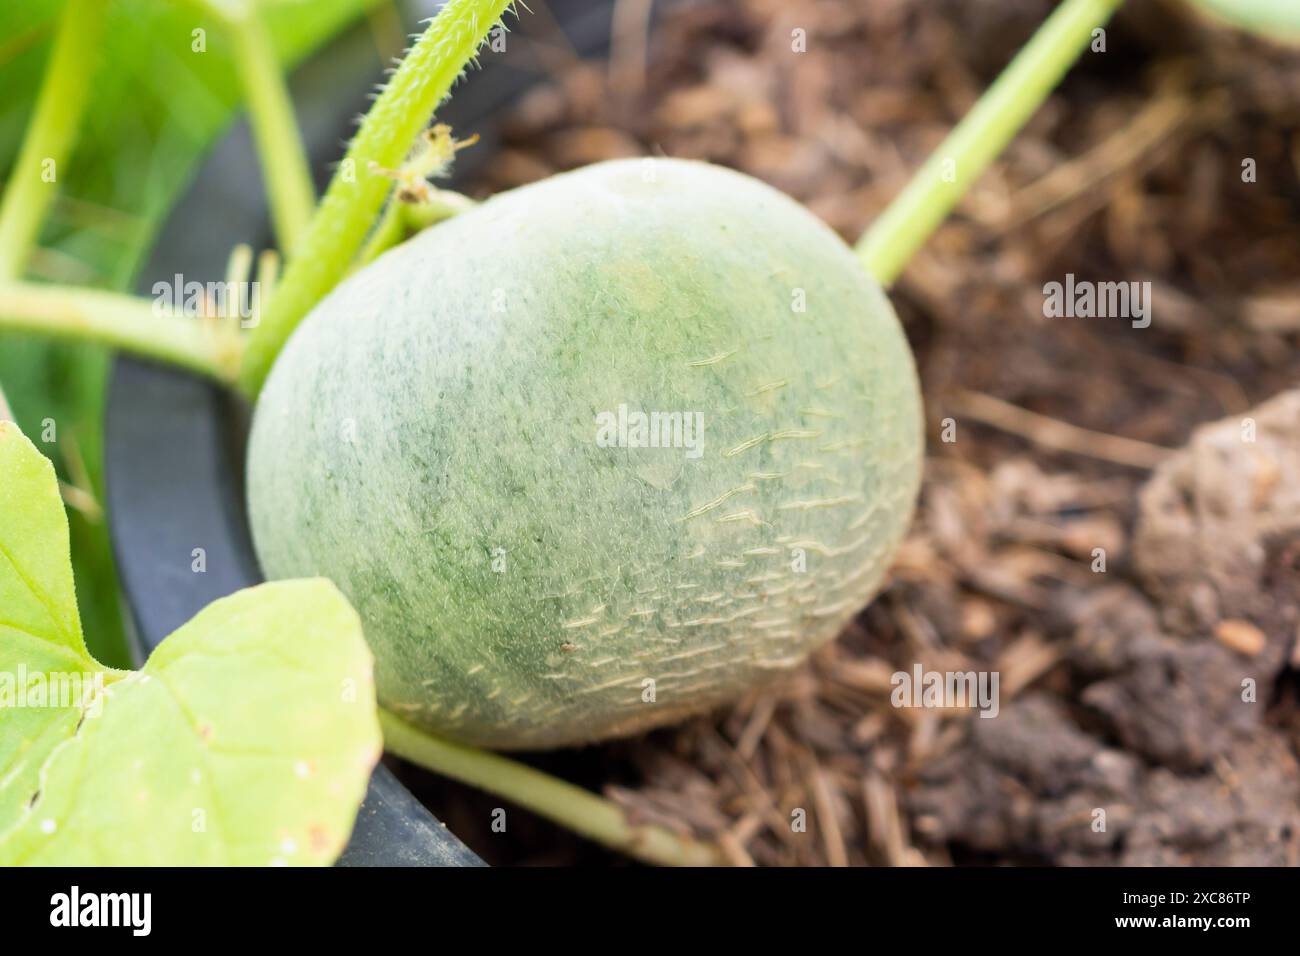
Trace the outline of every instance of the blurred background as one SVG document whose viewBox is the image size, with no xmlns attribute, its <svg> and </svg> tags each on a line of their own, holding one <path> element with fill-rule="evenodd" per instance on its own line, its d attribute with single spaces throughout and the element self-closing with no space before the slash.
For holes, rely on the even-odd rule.
<svg viewBox="0 0 1300 956">
<path fill-rule="evenodd" d="M 1300 396 L 1300 206 L 1300 49 L 1249 37 L 1195 14 L 1181 1 L 1131 0 L 1107 29 L 1105 52 L 1089 53 L 891 291 L 920 366 L 930 431 L 926 478 L 918 517 L 881 597 L 794 677 L 722 713 L 631 741 L 528 759 L 624 803 L 636 817 L 718 838 L 737 862 L 804 865 L 1091 864 L 1294 865 L 1300 854 Z M 604 158 L 653 154 L 704 159 L 745 170 L 798 198 L 852 242 L 1052 10 L 1051 0 L 640 0 L 568 4 L 531 0 L 499 53 L 487 49 L 457 95 L 478 97 L 456 136 L 486 135 L 460 157 L 457 186 L 478 197 Z M 31 273 L 39 279 L 132 290 L 169 211 L 238 111 L 238 85 L 216 32 L 204 56 L 189 55 L 196 12 L 182 3 L 115 0 L 94 99 Z M 59 440 L 45 445 L 68 488 L 78 589 L 93 651 L 110 664 L 125 661 L 124 621 L 103 512 L 103 403 L 109 360 L 99 349 L 0 338 L 0 380 L 29 435 L 53 418 Z M 310 140 L 341 155 L 340 80 L 364 109 L 364 95 L 433 4 L 319 0 L 265 3 L 278 50 L 330 94 L 320 116 L 306 96 L 299 114 Z M 489 863 L 620 863 L 619 859 L 513 809 L 507 835 L 490 831 L 492 799 L 402 767 L 402 779 Z M 60 3 L 19 0 L 0 9 L 0 171 L 12 163 L 39 84 Z M 1000 716 L 892 708 L 890 675 L 921 660 L 932 671 L 999 670 Z M 1117 320 L 1043 318 L 1044 283 L 1078 278 L 1151 283 L 1153 322 L 1145 329 Z M 221 223 L 193 222 L 222 248 L 270 235 L 225 234 Z M 1247 418 L 1257 426 L 1249 454 L 1228 454 Z M 342 34 L 369 51 L 361 60 L 339 53 Z M 808 834 L 791 832 L 792 809 L 807 810 Z M 1242 703 L 1242 680 L 1255 681 L 1256 701 Z"/>
</svg>

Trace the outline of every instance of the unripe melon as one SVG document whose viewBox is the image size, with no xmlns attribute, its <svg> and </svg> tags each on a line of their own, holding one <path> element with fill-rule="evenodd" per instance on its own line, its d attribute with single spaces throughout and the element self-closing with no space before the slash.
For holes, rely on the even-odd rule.
<svg viewBox="0 0 1300 956">
<path fill-rule="evenodd" d="M 671 159 L 606 162 L 505 193 L 396 247 L 340 285 L 297 329 L 277 362 L 257 405 L 248 458 L 248 497 L 257 554 L 270 578 L 328 576 L 349 596 L 364 621 L 382 705 L 449 738 L 492 748 L 529 749 L 575 744 L 633 732 L 715 706 L 798 664 L 810 649 L 835 635 L 875 592 L 914 509 L 922 450 L 921 406 L 913 360 L 891 305 L 845 243 L 799 204 L 750 177 L 706 164 Z"/>
</svg>

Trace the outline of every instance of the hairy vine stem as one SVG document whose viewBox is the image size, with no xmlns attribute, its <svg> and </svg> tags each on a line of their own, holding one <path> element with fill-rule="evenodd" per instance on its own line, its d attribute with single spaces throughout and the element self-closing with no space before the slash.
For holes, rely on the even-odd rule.
<svg viewBox="0 0 1300 956">
<path fill-rule="evenodd" d="M 512 0 L 448 0 L 413 46 L 367 114 L 281 278 L 268 310 L 250 338 L 241 377 L 247 393 L 257 394 L 281 348 L 304 316 L 346 273 L 361 248 L 390 190 L 392 182 L 374 169 L 397 169 L 465 66 Z"/>
<path fill-rule="evenodd" d="M 860 239 L 855 248 L 868 271 L 884 285 L 889 287 L 983 172 L 1038 109 L 1092 39 L 1095 31 L 1103 26 L 1124 0 L 1064 0 L 967 114 Z"/>
</svg>

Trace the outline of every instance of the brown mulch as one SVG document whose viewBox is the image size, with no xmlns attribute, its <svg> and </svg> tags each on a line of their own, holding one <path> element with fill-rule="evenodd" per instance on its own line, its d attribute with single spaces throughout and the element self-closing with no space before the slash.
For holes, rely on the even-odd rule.
<svg viewBox="0 0 1300 956">
<path fill-rule="evenodd" d="M 1300 855 L 1300 396 L 1282 394 L 1300 380 L 1300 55 L 1197 20 L 1179 4 L 1135 1 L 1108 28 L 1106 53 L 1090 53 L 892 290 L 921 370 L 929 420 L 928 463 L 919 514 L 883 594 L 795 676 L 723 713 L 640 739 L 538 758 L 539 765 L 610 794 L 638 817 L 719 839 L 736 862 L 795 865 L 1005 863 L 1296 864 Z M 798 198 L 853 241 L 1052 8 L 1047 0 L 737 0 L 660 6 L 642 70 L 636 11 L 625 6 L 611 64 L 551 55 L 552 76 L 517 107 L 481 185 L 485 193 L 611 156 L 659 153 L 740 167 Z M 492 799 L 441 783 L 426 794 L 451 827 L 492 863 L 585 863 L 617 859 L 517 810 L 507 835 L 490 831 Z M 1000 716 L 891 707 L 890 675 L 920 662 L 928 671 L 998 670 L 1002 679 Z M 1043 317 L 1043 285 L 1072 273 L 1081 279 L 1150 281 L 1153 323 Z M 806 30 L 807 53 L 791 51 L 794 29 Z M 790 825 L 804 810 L 806 833 Z"/>
</svg>

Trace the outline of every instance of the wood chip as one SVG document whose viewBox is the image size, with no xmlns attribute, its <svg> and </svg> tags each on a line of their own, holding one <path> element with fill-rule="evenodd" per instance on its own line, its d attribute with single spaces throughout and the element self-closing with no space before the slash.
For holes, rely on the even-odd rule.
<svg viewBox="0 0 1300 956">
<path fill-rule="evenodd" d="M 1247 621 L 1239 619 L 1226 619 L 1219 622 L 1214 631 L 1214 636 L 1223 644 L 1238 653 L 1250 657 L 1256 656 L 1265 649 L 1267 642 L 1265 634 L 1254 625 Z"/>
</svg>

